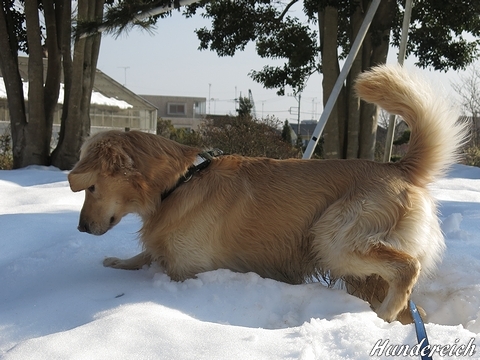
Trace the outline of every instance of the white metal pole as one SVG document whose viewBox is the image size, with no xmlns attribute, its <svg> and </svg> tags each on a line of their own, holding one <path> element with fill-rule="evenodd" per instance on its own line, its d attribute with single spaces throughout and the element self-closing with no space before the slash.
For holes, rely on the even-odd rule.
<svg viewBox="0 0 480 360">
<path fill-rule="evenodd" d="M 408 32 L 410 23 L 412 7 L 413 7 L 413 0 L 406 0 L 405 10 L 402 27 L 402 34 L 401 41 L 399 49 L 398 60 L 397 60 L 400 65 L 403 65 L 406 54 L 406 48 L 408 37 Z M 385 145 L 385 149 L 383 161 L 385 162 L 389 162 L 391 158 L 392 149 L 394 134 L 396 124 L 396 115 L 392 114 L 389 118 L 389 122 L 386 141 Z"/>
<path fill-rule="evenodd" d="M 328 99 L 323 112 L 309 142 L 306 150 L 303 156 L 303 159 L 310 159 L 315 148 L 318 142 L 319 137 L 323 130 L 337 99 L 346 78 L 351 68 L 353 62 L 365 37 L 371 23 L 381 0 L 373 0 L 356 37 L 349 54 L 346 59 L 343 67 Z"/>
</svg>

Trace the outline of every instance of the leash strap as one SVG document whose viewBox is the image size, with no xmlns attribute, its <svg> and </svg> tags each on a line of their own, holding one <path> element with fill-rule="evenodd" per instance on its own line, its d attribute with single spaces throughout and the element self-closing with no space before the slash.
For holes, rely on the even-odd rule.
<svg viewBox="0 0 480 360">
<path fill-rule="evenodd" d="M 418 310 L 415 304 L 412 300 L 409 300 L 409 305 L 410 311 L 414 321 L 416 332 L 417 340 L 420 345 L 421 343 L 420 351 L 420 355 L 422 360 L 433 360 L 433 356 L 429 356 L 429 352 L 423 356 L 424 350 L 427 346 L 430 347 L 424 323 Z"/>
</svg>

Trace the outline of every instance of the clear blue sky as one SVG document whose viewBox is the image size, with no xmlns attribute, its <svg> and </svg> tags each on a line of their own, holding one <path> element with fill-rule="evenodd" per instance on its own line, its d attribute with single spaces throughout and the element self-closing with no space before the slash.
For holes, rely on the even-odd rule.
<svg viewBox="0 0 480 360">
<path fill-rule="evenodd" d="M 253 69 L 258 70 L 267 65 L 275 64 L 274 60 L 261 58 L 256 55 L 254 44 L 250 44 L 245 51 L 239 52 L 233 57 L 218 57 L 215 52 L 198 50 L 199 42 L 193 30 L 205 26 L 209 27 L 209 21 L 198 16 L 187 20 L 179 12 L 174 12 L 172 17 L 159 20 L 153 34 L 140 30 L 134 30 L 118 38 L 111 35 L 103 35 L 99 59 L 98 68 L 119 82 L 138 94 L 192 96 L 214 99 L 207 102 L 207 112 L 220 114 L 235 113 L 234 97 L 248 96 L 248 89 L 252 91 L 258 116 L 274 115 L 282 120 L 288 119 L 296 123 L 296 113 L 298 104 L 295 98 L 287 96 L 278 97 L 275 90 L 266 90 L 247 75 Z M 301 109 L 302 120 L 318 119 L 323 108 L 322 103 L 321 75 L 312 75 L 302 96 Z M 450 87 L 451 80 L 458 81 L 458 74 L 451 72 L 447 74 L 428 70 L 422 72 L 426 73 L 429 80 L 434 82 L 435 86 L 445 89 L 446 94 L 455 95 Z M 396 62 L 396 49 L 392 49 L 388 62 Z M 413 61 L 407 60 L 406 66 L 413 68 Z"/>
</svg>

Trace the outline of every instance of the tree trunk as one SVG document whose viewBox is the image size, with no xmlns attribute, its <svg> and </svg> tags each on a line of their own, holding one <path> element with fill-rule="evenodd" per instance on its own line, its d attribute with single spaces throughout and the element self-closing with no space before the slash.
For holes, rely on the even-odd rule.
<svg viewBox="0 0 480 360">
<path fill-rule="evenodd" d="M 64 1 L 60 0 L 54 2 L 54 0 L 43 0 L 46 29 L 46 46 L 48 54 L 48 59 L 47 72 L 44 89 L 45 95 L 45 110 L 46 132 L 46 137 L 49 142 L 49 152 L 53 128 L 54 115 L 57 109 L 61 78 L 61 64 L 62 60 L 61 55 L 62 22 L 62 18 L 65 17 L 70 21 L 71 16 L 70 12 L 65 14 L 63 12 L 63 5 Z"/>
<path fill-rule="evenodd" d="M 380 5 L 358 54 L 353 63 L 346 82 L 346 86 L 342 90 L 332 113 L 325 126 L 324 135 L 325 158 L 362 158 L 374 160 L 374 156 L 377 121 L 377 109 L 375 105 L 360 102 L 352 87 L 358 75 L 372 66 L 386 62 L 389 40 L 389 33 L 393 23 L 396 3 L 392 0 L 383 0 Z M 337 53 L 338 13 L 335 8 L 327 6 L 323 11 L 319 11 L 319 21 L 322 62 L 324 105 L 326 103 L 340 72 Z M 352 31 L 350 37 L 350 44 L 354 42 L 371 2 L 370 0 L 363 0 L 358 5 L 349 19 Z"/>
<path fill-rule="evenodd" d="M 323 91 L 323 103 L 325 105 L 332 91 L 339 73 L 337 46 L 338 13 L 337 9 L 331 6 L 327 6 L 324 10 L 319 11 L 319 28 L 321 49 L 322 65 L 323 81 L 322 85 Z M 339 158 L 341 153 L 340 143 L 339 120 L 336 104 L 333 109 L 325 125 L 323 134 L 324 138 L 324 154 L 325 158 Z"/>
<path fill-rule="evenodd" d="M 17 39 L 11 34 L 14 34 L 12 17 L 10 11 L 2 6 L 0 6 L 0 49 L 0 65 L 8 99 L 8 105 L 10 116 L 11 130 L 12 136 L 13 168 L 18 168 L 22 166 L 23 162 L 23 151 L 26 143 L 25 132 L 25 128 L 27 124 L 22 80 L 19 73 L 18 64 L 18 46 Z"/>
<path fill-rule="evenodd" d="M 73 65 L 71 47 L 71 39 L 72 35 L 71 28 L 71 20 L 65 16 L 62 19 L 61 25 L 63 30 L 62 35 L 60 39 L 61 43 L 61 52 L 63 67 L 64 95 L 61 119 L 61 124 L 59 134 L 59 138 L 56 149 L 52 152 L 52 164 L 56 166 L 59 161 L 57 160 L 58 156 L 59 144 L 62 143 L 65 136 L 65 124 L 67 120 L 71 94 Z M 63 12 L 65 14 L 71 14 L 71 1 L 66 1 L 64 5 Z"/>
<path fill-rule="evenodd" d="M 18 42 L 14 36 L 15 32 L 12 28 L 0 32 L 10 37 L 10 51 L 1 52 L 2 71 L 7 85 L 8 100 L 11 119 L 13 146 L 14 169 L 34 164 L 50 165 L 50 147 L 54 114 L 57 107 L 61 76 L 61 66 L 60 39 L 62 35 L 61 28 L 71 27 L 71 12 L 63 13 L 64 4 L 69 2 L 49 0 L 43 0 L 43 6 L 46 34 L 45 42 L 48 58 L 46 75 L 44 83 L 44 68 L 43 64 L 44 52 L 40 27 L 38 3 L 34 1 L 26 1 L 24 9 L 27 28 L 27 39 L 29 52 L 28 73 L 29 88 L 28 95 L 28 111 L 25 111 L 25 102 L 21 79 L 18 68 Z M 62 18 L 67 20 L 66 25 L 62 22 Z"/>
<path fill-rule="evenodd" d="M 358 158 L 359 152 L 360 105 L 360 102 L 357 96 L 353 91 L 353 85 L 357 76 L 362 72 L 362 52 L 363 46 L 362 46 L 352 64 L 350 72 L 347 78 L 347 84 L 348 92 L 347 90 L 348 102 L 348 127 L 346 133 L 346 141 L 347 145 L 345 155 L 346 158 Z M 353 44 L 364 19 L 365 13 L 363 6 L 359 5 L 356 9 L 351 18 L 351 22 L 352 32 L 350 38 L 350 42 Z"/>
<path fill-rule="evenodd" d="M 385 0 L 380 3 L 367 35 L 365 39 L 362 53 L 363 63 L 363 71 L 369 68 L 386 62 L 389 45 L 389 36 L 394 20 L 396 6 L 396 2 L 392 0 Z M 359 158 L 374 160 L 377 124 L 378 110 L 376 106 L 362 102 L 361 107 L 360 133 L 359 142 Z M 364 1 L 369 6 L 371 1 Z"/>
<path fill-rule="evenodd" d="M 29 88 L 28 93 L 28 111 L 27 126 L 25 127 L 26 143 L 23 159 L 21 166 L 25 166 L 33 164 L 48 165 L 49 161 L 50 143 L 50 137 L 47 138 L 47 130 L 45 115 L 44 83 L 43 56 L 38 9 L 38 4 L 34 1 L 25 1 L 25 16 L 27 27 L 27 37 L 29 52 L 28 75 Z"/>
<path fill-rule="evenodd" d="M 0 63 L 7 91 L 12 130 L 14 168 L 35 164 L 49 165 L 51 160 L 54 165 L 62 169 L 70 169 L 78 159 L 80 146 L 89 134 L 90 128 L 89 109 L 101 38 L 100 34 L 84 39 L 77 39 L 75 43 L 74 58 L 72 62 L 70 46 L 71 32 L 71 2 L 59 0 L 43 0 L 46 34 L 46 46 L 48 53 L 47 73 L 44 81 L 43 52 L 39 20 L 38 3 L 34 1 L 25 1 L 25 17 L 27 25 L 27 39 L 29 50 L 29 62 L 28 73 L 29 81 L 28 112 L 26 110 L 22 83 L 18 69 L 18 42 L 15 36 L 14 25 L 8 6 L 0 8 L 0 47 L 11 51 L 0 51 Z M 61 77 L 62 56 L 64 68 L 65 94 L 59 143 L 50 160 L 50 147 L 54 114 L 57 108 Z M 78 5 L 78 19 L 102 20 L 104 0 L 79 0 Z"/>
<path fill-rule="evenodd" d="M 83 39 L 75 39 L 73 61 L 69 62 L 66 56 L 66 43 L 63 48 L 64 54 L 64 62 L 65 96 L 59 142 L 56 148 L 52 154 L 52 164 L 62 169 L 71 169 L 78 160 L 80 148 L 84 141 L 90 134 L 90 118 L 89 114 L 91 97 L 99 52 L 101 36 L 100 33 Z M 88 20 L 102 19 L 103 11 L 104 0 L 80 0 L 78 4 L 78 18 Z M 77 87 L 72 85 L 77 83 Z"/>
</svg>

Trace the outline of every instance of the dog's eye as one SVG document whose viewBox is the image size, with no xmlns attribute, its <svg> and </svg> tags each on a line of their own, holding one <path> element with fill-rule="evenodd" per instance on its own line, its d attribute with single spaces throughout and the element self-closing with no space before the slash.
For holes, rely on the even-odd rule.
<svg viewBox="0 0 480 360">
<path fill-rule="evenodd" d="M 90 185 L 92 186 L 88 187 L 88 191 L 92 193 L 95 191 L 95 185 Z"/>
</svg>

